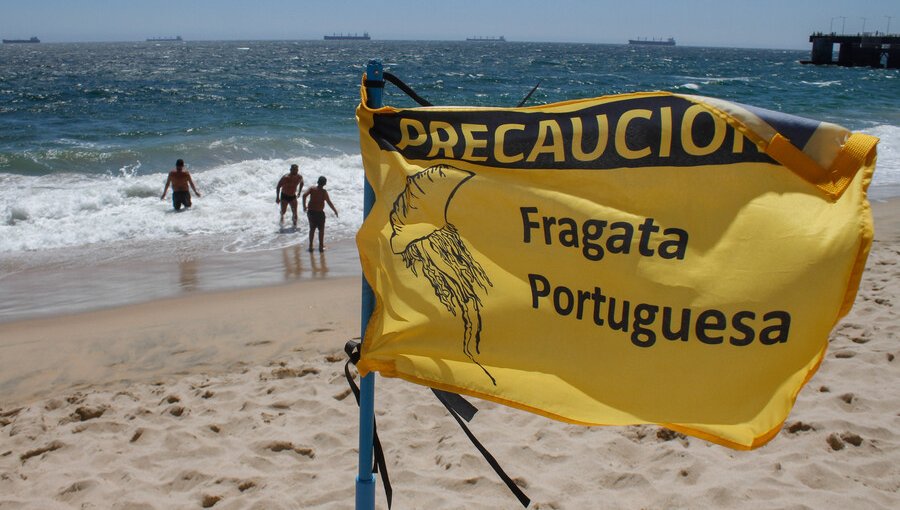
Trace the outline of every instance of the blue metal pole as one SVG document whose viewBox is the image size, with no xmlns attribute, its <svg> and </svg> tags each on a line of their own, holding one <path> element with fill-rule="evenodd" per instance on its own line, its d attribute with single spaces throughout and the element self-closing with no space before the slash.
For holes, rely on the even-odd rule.
<svg viewBox="0 0 900 510">
<path fill-rule="evenodd" d="M 374 443 L 374 396 L 375 386 L 374 373 L 370 373 L 360 380 L 359 463 L 356 481 L 356 510 L 375 510 L 375 476 L 372 471 Z M 362 282 L 361 330 L 361 338 L 364 338 L 368 322 L 374 308 L 374 296 L 371 286 L 363 275 Z M 368 82 L 380 82 L 383 86 L 383 66 L 380 61 L 372 60 L 367 63 L 366 76 Z M 367 106 L 371 108 L 381 108 L 383 100 L 383 87 L 367 86 Z M 364 175 L 364 219 L 369 213 L 375 202 L 374 192 Z"/>
</svg>

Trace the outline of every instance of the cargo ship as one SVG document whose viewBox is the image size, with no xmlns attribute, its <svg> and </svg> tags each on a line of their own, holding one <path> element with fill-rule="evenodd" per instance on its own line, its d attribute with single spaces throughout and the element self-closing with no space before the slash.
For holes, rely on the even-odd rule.
<svg viewBox="0 0 900 510">
<path fill-rule="evenodd" d="M 326 35 L 324 36 L 324 40 L 369 40 L 371 39 L 368 33 L 365 31 L 363 35 L 359 35 L 355 33 L 351 35 L 338 34 Z"/>
<path fill-rule="evenodd" d="M 667 39 L 629 39 L 628 44 L 631 45 L 638 45 L 661 46 L 675 46 L 676 42 L 674 38 L 671 37 Z"/>
<path fill-rule="evenodd" d="M 2 39 L 3 44 L 9 44 L 30 43 L 40 43 L 40 40 L 36 37 L 32 37 L 29 39 Z"/>
<path fill-rule="evenodd" d="M 493 37 L 488 36 L 484 37 L 474 36 L 476 37 L 467 38 L 466 41 L 473 42 L 506 42 L 505 36 Z"/>
<path fill-rule="evenodd" d="M 180 35 L 175 37 L 168 37 L 148 38 L 145 40 L 148 42 L 179 42 L 184 41 Z"/>
</svg>

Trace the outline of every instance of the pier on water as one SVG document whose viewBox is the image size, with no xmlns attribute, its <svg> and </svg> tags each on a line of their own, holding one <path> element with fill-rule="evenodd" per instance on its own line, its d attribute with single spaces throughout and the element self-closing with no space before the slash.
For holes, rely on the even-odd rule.
<svg viewBox="0 0 900 510">
<path fill-rule="evenodd" d="M 894 34 L 866 33 L 854 35 L 844 35 L 816 33 L 810 35 L 809 40 L 812 44 L 811 59 L 801 62 L 819 65 L 836 65 L 850 67 L 863 66 L 895 69 L 900 68 L 900 35 Z M 839 44 L 838 58 L 834 60 L 834 44 Z"/>
</svg>

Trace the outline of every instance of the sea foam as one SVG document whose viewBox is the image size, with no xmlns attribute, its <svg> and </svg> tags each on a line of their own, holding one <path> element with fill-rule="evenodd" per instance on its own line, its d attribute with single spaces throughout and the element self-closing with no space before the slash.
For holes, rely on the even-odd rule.
<svg viewBox="0 0 900 510">
<path fill-rule="evenodd" d="M 193 178 L 202 196 L 194 199 L 193 210 L 177 214 L 172 210 L 170 190 L 165 201 L 159 199 L 167 176 L 163 173 L 140 175 L 128 171 L 116 176 L 103 175 L 59 174 L 40 176 L 4 175 L 0 188 L 0 252 L 5 253 L 97 245 L 122 241 L 166 241 L 193 235 L 219 236 L 223 248 L 233 252 L 262 247 L 275 248 L 301 242 L 303 235 L 279 236 L 280 241 L 273 246 L 271 239 L 281 231 L 278 223 L 279 207 L 275 202 L 275 188 L 279 179 L 294 162 L 298 164 L 305 179 L 305 187 L 313 186 L 320 175 L 328 177 L 327 189 L 341 216 L 335 218 L 328 212 L 328 238 L 334 240 L 351 239 L 362 221 L 362 165 L 360 155 L 342 155 L 333 157 L 256 160 L 227 164 L 200 171 L 192 171 Z M 306 220 L 299 210 L 301 231 L 305 233 Z M 286 223 L 290 224 L 290 208 L 286 216 Z"/>
<path fill-rule="evenodd" d="M 873 177 L 872 186 L 875 187 L 900 185 L 900 126 L 890 125 L 879 125 L 874 127 L 862 130 L 862 132 L 878 137 L 880 140 L 877 151 L 878 155 L 876 167 L 876 171 Z"/>
</svg>

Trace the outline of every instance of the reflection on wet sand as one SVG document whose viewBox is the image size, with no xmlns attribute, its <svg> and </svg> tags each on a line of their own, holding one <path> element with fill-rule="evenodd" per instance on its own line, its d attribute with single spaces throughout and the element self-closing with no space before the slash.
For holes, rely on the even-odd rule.
<svg viewBox="0 0 900 510">
<path fill-rule="evenodd" d="M 282 250 L 282 256 L 284 268 L 284 277 L 287 281 L 298 279 L 302 276 L 303 268 L 301 256 L 302 252 L 299 245 L 295 245 L 293 246 L 287 247 Z"/>
<path fill-rule="evenodd" d="M 179 283 L 182 290 L 188 292 L 197 290 L 199 281 L 197 275 L 198 271 L 196 259 L 187 259 L 179 262 Z"/>
<path fill-rule="evenodd" d="M 309 252 L 311 266 L 312 276 L 316 278 L 322 278 L 326 276 L 328 272 L 328 268 L 325 253 L 323 252 Z"/>
</svg>

